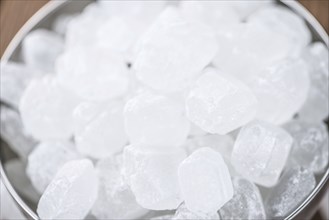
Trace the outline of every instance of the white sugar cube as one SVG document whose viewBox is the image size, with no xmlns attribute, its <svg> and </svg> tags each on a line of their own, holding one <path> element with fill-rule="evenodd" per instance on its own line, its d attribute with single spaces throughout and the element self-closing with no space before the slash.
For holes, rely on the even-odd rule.
<svg viewBox="0 0 329 220">
<path fill-rule="evenodd" d="M 274 218 L 282 218 L 288 215 L 292 211 L 309 195 L 316 185 L 316 181 L 313 174 L 310 170 L 301 167 L 297 167 L 292 169 L 287 170 L 281 178 L 279 183 L 272 189 L 270 194 L 265 202 L 266 209 L 269 217 Z"/>
<path fill-rule="evenodd" d="M 22 64 L 11 62 L 0 62 L 1 73 L 0 82 L 0 100 L 8 104 L 17 109 L 19 104 L 20 99 L 24 91 L 28 85 L 31 81 L 33 79 L 42 75 L 39 71 Z"/>
<path fill-rule="evenodd" d="M 291 40 L 290 41 L 296 47 L 294 53 L 300 52 L 303 47 L 310 43 L 311 39 L 311 34 L 303 19 L 293 11 L 285 7 L 281 6 L 274 6 L 272 7 L 266 7 L 260 10 L 259 10 L 248 18 L 248 22 L 255 23 L 259 22 L 260 23 L 268 26 L 272 28 L 275 32 L 280 34 Z"/>
<path fill-rule="evenodd" d="M 168 7 L 158 18 L 139 42 L 135 61 L 133 67 L 139 80 L 148 86 L 154 89 L 166 92 L 174 91 L 184 88 L 192 78 L 196 77 L 205 66 L 209 64 L 214 57 L 217 51 L 217 44 L 214 32 L 206 26 L 199 23 L 185 21 L 176 7 Z"/>
<path fill-rule="evenodd" d="M 193 153 L 180 164 L 178 172 L 180 188 L 182 197 L 188 210 L 196 213 L 211 214 L 215 213 L 228 201 L 233 197 L 233 187 L 228 169 L 221 155 L 215 151 L 209 148 L 201 148 Z"/>
<path fill-rule="evenodd" d="M 186 205 L 183 203 L 176 211 L 174 216 L 171 218 L 174 220 L 180 220 L 184 219 L 189 220 L 218 220 L 220 219 L 218 213 L 216 212 L 212 214 L 207 214 L 197 213 L 191 212 L 191 211 L 187 209 Z"/>
<path fill-rule="evenodd" d="M 23 48 L 23 54 L 24 60 L 26 64 L 34 68 L 47 72 L 54 72 L 54 64 L 57 57 L 63 51 L 64 47 L 64 42 L 62 37 L 54 32 L 44 29 L 38 29 L 31 32 L 24 38 L 22 46 Z"/>
<path fill-rule="evenodd" d="M 249 181 L 245 179 L 238 177 L 234 177 L 232 181 L 234 188 L 234 194 L 233 198 L 222 207 L 219 212 L 221 217 L 224 219 L 251 219 L 249 220 L 256 219 L 266 219 L 266 215 L 261 195 L 256 185 Z"/>
<path fill-rule="evenodd" d="M 17 153 L 20 158 L 26 159 L 29 153 L 32 151 L 36 144 L 35 140 L 27 134 L 23 126 L 21 117 L 16 111 L 1 104 L 0 113 L 0 133 L 1 137 L 9 146 L 13 151 Z"/>
<path fill-rule="evenodd" d="M 124 130 L 124 125 L 123 110 L 122 103 L 118 102 L 111 102 L 97 115 L 92 119 L 82 128 L 77 130 L 74 135 L 78 151 L 82 154 L 88 156 L 95 158 L 104 158 L 115 154 L 121 151 L 128 141 L 127 136 Z"/>
<path fill-rule="evenodd" d="M 311 121 L 321 121 L 327 118 L 329 114 L 329 94 L 328 90 L 329 84 L 329 60 L 328 49 L 323 43 L 317 42 L 312 44 L 306 48 L 303 54 L 303 58 L 308 66 L 309 75 L 311 83 L 307 99 L 303 106 L 298 113 L 300 118 L 304 120 Z"/>
<path fill-rule="evenodd" d="M 97 163 L 96 167 L 98 174 L 100 183 L 99 184 L 98 197 L 92 209 L 92 214 L 99 219 L 136 219 L 140 217 L 149 211 L 139 206 L 137 203 L 134 195 L 127 184 L 122 173 L 122 157 L 110 157 L 101 160 Z"/>
<path fill-rule="evenodd" d="M 284 126 L 294 139 L 294 143 L 291 154 L 289 160 L 294 163 L 295 162 L 300 165 L 316 173 L 320 173 L 324 171 L 328 164 L 329 152 L 328 131 L 326 125 L 322 122 L 307 122 L 295 120 L 288 123 Z"/>
<path fill-rule="evenodd" d="M 153 94 L 147 91 L 140 94 L 127 101 L 124 111 L 125 123 L 125 128 L 128 136 L 131 143 L 157 147 L 165 147 L 178 146 L 184 143 L 188 135 L 190 127 L 190 124 L 184 114 L 184 105 L 183 105 L 175 100 L 165 96 Z"/>
<path fill-rule="evenodd" d="M 216 30 L 220 24 L 240 22 L 240 18 L 238 14 L 234 9 L 234 8 L 229 5 L 227 1 L 181 1 L 180 6 L 182 13 L 188 20 L 200 22 L 211 26 Z"/>
<path fill-rule="evenodd" d="M 225 134 L 251 121 L 255 116 L 257 109 L 257 101 L 255 97 L 248 87 L 247 87 L 241 82 L 225 74 L 214 69 L 208 68 L 205 72 L 197 81 L 190 91 L 186 101 L 187 117 L 194 123 L 206 131 L 210 133 Z"/>
<path fill-rule="evenodd" d="M 55 176 L 57 172 L 65 163 L 79 158 L 80 156 L 76 151 L 75 147 L 71 142 L 67 141 L 45 141 L 47 142 L 42 142 L 38 145 L 36 147 L 29 156 L 27 165 L 26 172 L 36 190 L 40 193 L 43 193 L 44 191 Z"/>
<path fill-rule="evenodd" d="M 132 145 L 125 148 L 123 157 L 124 161 L 124 172 L 138 203 L 145 208 L 155 210 L 159 210 L 176 209 L 182 201 L 180 194 L 177 171 L 180 163 L 185 159 L 186 155 L 185 151 L 179 148 L 175 149 L 170 148 L 166 149 L 161 149 L 147 148 L 140 146 Z"/>
<path fill-rule="evenodd" d="M 98 184 L 98 180 L 96 172 L 91 161 L 86 159 L 81 160 L 75 160 L 67 163 L 59 170 L 57 174 L 43 194 L 38 204 L 37 213 L 41 219 L 82 219 L 87 216 L 88 213 L 92 207 L 97 197 Z"/>
<path fill-rule="evenodd" d="M 27 131 L 34 137 L 40 140 L 58 138 L 63 139 L 71 137 L 73 133 L 73 120 L 72 113 L 79 101 L 77 97 L 58 85 L 58 82 L 52 77 L 45 77 L 41 79 L 33 80 L 26 89 L 21 99 L 19 107 L 23 123 Z"/>
<path fill-rule="evenodd" d="M 60 56 L 56 63 L 56 70 L 58 74 L 58 78 L 61 85 L 74 92 L 82 98 L 92 101 L 104 101 L 121 96 L 125 93 L 128 87 L 127 67 L 123 57 L 110 51 L 104 49 L 104 48 L 89 47 L 87 48 L 78 48 L 70 49 Z"/>
<path fill-rule="evenodd" d="M 253 92 L 259 101 L 259 107 L 256 118 L 275 124 L 281 124 L 286 122 L 292 118 L 302 106 L 306 100 L 310 83 L 306 64 L 301 60 L 297 60 L 285 59 L 270 66 L 249 78 L 246 82 L 249 87 Z"/>
<path fill-rule="evenodd" d="M 279 178 L 285 164 L 288 158 L 293 140 L 289 133 L 288 133 L 283 129 L 274 125 L 261 121 L 253 121 L 242 128 L 240 131 L 234 146 L 231 159 L 236 171 L 246 178 L 256 183 L 266 187 L 270 187 L 276 184 Z"/>
</svg>

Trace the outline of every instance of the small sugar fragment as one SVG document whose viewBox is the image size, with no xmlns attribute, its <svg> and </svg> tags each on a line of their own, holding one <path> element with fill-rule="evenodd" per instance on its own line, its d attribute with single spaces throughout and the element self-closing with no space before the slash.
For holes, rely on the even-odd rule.
<svg viewBox="0 0 329 220">
<path fill-rule="evenodd" d="M 218 213 L 216 212 L 212 214 L 206 214 L 198 213 L 194 213 L 188 210 L 184 203 L 176 210 L 175 214 L 172 219 L 175 220 L 184 220 L 182 219 L 191 220 L 218 220 L 220 219 Z"/>
<path fill-rule="evenodd" d="M 322 122 L 307 122 L 298 120 L 294 120 L 284 125 L 285 129 L 289 132 L 294 139 L 294 144 L 290 155 L 289 162 L 296 163 L 312 171 L 317 174 L 323 172 L 327 166 L 329 158 L 329 152 L 328 131 L 326 125 Z"/>
<path fill-rule="evenodd" d="M 26 159 L 28 155 L 34 148 L 37 142 L 33 138 L 28 135 L 23 126 L 21 116 L 14 110 L 3 105 L 1 105 L 0 112 L 1 110 L 0 119 L 0 133 L 1 137 L 10 147 L 14 151 L 18 154 L 20 158 Z"/>
<path fill-rule="evenodd" d="M 265 202 L 265 206 L 268 214 L 270 218 L 277 217 L 281 218 L 288 215 L 292 211 L 309 195 L 316 185 L 316 181 L 312 171 L 301 167 L 295 167 L 295 168 L 287 170 L 281 178 L 278 184 L 272 189 L 270 194 Z"/>
<path fill-rule="evenodd" d="M 43 194 L 38 204 L 37 213 L 41 219 L 82 219 L 87 216 L 88 213 L 92 207 L 97 197 L 98 183 L 98 177 L 91 161 L 87 159 L 76 160 L 66 163 L 58 172 Z"/>
<path fill-rule="evenodd" d="M 98 174 L 100 183 L 99 184 L 98 197 L 92 209 L 92 214 L 99 219 L 137 219 L 149 211 L 137 205 L 135 197 L 130 188 L 127 184 L 123 175 L 122 170 L 122 157 L 110 157 L 98 161 L 96 167 Z"/>
<path fill-rule="evenodd" d="M 1 62 L 0 65 L 1 70 L 0 85 L 0 98 L 2 102 L 6 103 L 15 108 L 18 109 L 19 102 L 22 95 L 24 91 L 32 79 L 39 77 L 42 75 L 39 71 L 22 64 L 11 62 Z"/>
<path fill-rule="evenodd" d="M 185 116 L 184 110 L 184 106 L 175 100 L 165 96 L 153 94 L 149 92 L 142 92 L 142 93 L 134 97 L 127 102 L 124 109 L 125 125 L 126 132 L 131 143 L 157 147 L 163 147 L 178 146 L 184 143 L 188 135 L 190 127 L 190 123 Z"/>
<path fill-rule="evenodd" d="M 74 145 L 68 141 L 45 141 L 47 142 L 42 142 L 38 145 L 36 147 L 29 156 L 27 165 L 26 172 L 36 190 L 40 193 L 43 193 L 44 191 L 55 176 L 58 170 L 67 162 L 77 159 L 80 157 L 76 150 Z"/>
<path fill-rule="evenodd" d="M 34 80 L 29 84 L 22 97 L 20 103 L 19 108 L 24 126 L 29 133 L 34 137 L 40 140 L 59 138 L 60 139 L 65 139 L 70 138 L 73 133 L 73 119 L 72 114 L 73 110 L 79 102 L 79 99 L 74 95 L 60 86 L 55 78 L 46 76 L 40 79 Z"/>
<path fill-rule="evenodd" d="M 228 201 L 233 197 L 233 187 L 228 169 L 221 155 L 215 151 L 209 148 L 201 148 L 193 153 L 180 164 L 178 172 L 180 188 L 182 197 L 188 210 L 195 213 L 211 214 L 215 213 Z"/>
<path fill-rule="evenodd" d="M 205 66 L 209 64 L 214 57 L 217 51 L 217 44 L 214 32 L 206 26 L 199 23 L 186 21 L 175 7 L 168 7 L 165 11 L 164 10 L 150 28 L 141 39 L 138 44 L 136 58 L 133 68 L 135 69 L 137 77 L 141 82 L 154 89 L 165 92 L 170 92 L 180 90 L 188 85 L 190 80 L 197 76 Z"/>
<path fill-rule="evenodd" d="M 38 29 L 31 32 L 24 38 L 23 43 L 23 54 L 24 60 L 28 66 L 47 72 L 54 72 L 54 64 L 57 57 L 63 51 L 64 47 L 64 42 L 62 37 L 54 32 L 44 29 Z"/>
<path fill-rule="evenodd" d="M 57 33 L 63 36 L 64 36 L 67 30 L 67 27 L 69 23 L 73 18 L 77 16 L 76 14 L 62 14 L 57 17 L 52 25 L 52 29 Z"/>
<path fill-rule="evenodd" d="M 148 209 L 157 210 L 176 209 L 182 201 L 180 194 L 177 171 L 180 163 L 185 159 L 186 155 L 185 151 L 179 148 L 155 149 L 151 147 L 147 148 L 140 146 L 130 145 L 132 146 L 125 147 L 123 156 L 124 164 L 124 173 L 139 205 Z"/>
<path fill-rule="evenodd" d="M 79 129 L 75 132 L 74 136 L 78 150 L 81 154 L 95 158 L 104 158 L 115 154 L 121 151 L 128 142 L 127 136 L 124 130 L 124 125 L 123 110 L 122 103 L 114 101 L 110 103 L 97 115 L 84 126 L 84 128 Z"/>
<path fill-rule="evenodd" d="M 248 87 L 247 87 L 241 82 L 225 74 L 209 68 L 205 72 L 197 81 L 190 91 L 186 101 L 187 117 L 194 123 L 209 133 L 225 134 L 249 122 L 255 117 L 257 109 L 257 100 Z"/>
<path fill-rule="evenodd" d="M 274 125 L 261 121 L 253 121 L 242 128 L 240 131 L 234 146 L 231 159 L 233 165 L 236 171 L 241 175 L 251 181 L 266 187 L 270 187 L 276 184 L 288 158 L 293 141 L 293 139 L 290 134 L 283 129 Z"/>
<path fill-rule="evenodd" d="M 232 181 L 234 188 L 234 195 L 232 199 L 228 202 L 219 210 L 220 216 L 224 219 L 241 219 L 246 220 L 251 219 L 249 220 L 258 219 L 266 219 L 266 215 L 261 195 L 256 185 L 249 181 L 245 179 L 238 177 L 234 177 Z"/>
</svg>

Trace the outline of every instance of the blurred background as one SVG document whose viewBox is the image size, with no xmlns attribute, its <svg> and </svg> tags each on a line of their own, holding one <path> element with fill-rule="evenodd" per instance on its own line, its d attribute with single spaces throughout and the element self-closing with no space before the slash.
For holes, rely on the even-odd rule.
<svg viewBox="0 0 329 220">
<path fill-rule="evenodd" d="M 13 37 L 26 21 L 39 9 L 50 0 L 0 0 L 0 55 L 1 57 Z M 318 20 L 322 25 L 328 34 L 329 31 L 329 0 L 299 0 L 299 2 L 305 6 Z M 322 212 L 317 212 L 312 220 L 316 220 L 329 219 L 328 212 L 329 210 L 329 193 L 327 193 L 322 204 Z M 324 213 L 327 213 L 327 217 L 326 218 Z M 53 0 L 56 1 L 62 1 L 60 0 Z M 77 0 L 82 1 L 84 0 Z"/>
</svg>

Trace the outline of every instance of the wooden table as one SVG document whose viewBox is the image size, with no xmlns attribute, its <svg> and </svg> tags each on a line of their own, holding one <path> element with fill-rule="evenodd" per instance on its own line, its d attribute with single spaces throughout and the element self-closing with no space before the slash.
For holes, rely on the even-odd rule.
<svg viewBox="0 0 329 220">
<path fill-rule="evenodd" d="M 0 0 L 0 56 L 1 56 L 9 43 L 14 36 L 24 23 L 39 9 L 50 0 Z M 327 32 L 329 32 L 329 0 L 299 0 L 306 8 L 310 10 L 313 15 L 318 19 Z M 314 217 L 313 220 L 318 220 L 322 219 L 318 212 Z M 60 1 L 62 0 L 55 0 Z"/>
</svg>

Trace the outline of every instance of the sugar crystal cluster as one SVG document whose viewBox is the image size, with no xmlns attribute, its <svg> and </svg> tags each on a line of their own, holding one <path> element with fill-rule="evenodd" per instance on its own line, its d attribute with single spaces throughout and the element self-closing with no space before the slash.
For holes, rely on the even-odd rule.
<svg viewBox="0 0 329 220">
<path fill-rule="evenodd" d="M 99 0 L 88 5 L 78 14 L 62 14 L 53 19 L 52 30 L 38 28 L 27 34 L 22 43 L 22 63 L 1 61 L 1 137 L 19 157 L 4 164 L 10 180 L 24 198 L 37 202 L 37 214 L 42 219 L 151 219 L 182 220 L 259 219 L 286 218 L 316 187 L 316 181 L 328 168 L 328 131 L 323 121 L 328 117 L 328 47 L 322 42 L 312 42 L 312 35 L 303 19 L 293 11 L 272 1 L 167 1 L 163 0 L 151 1 L 117 1 Z"/>
</svg>

